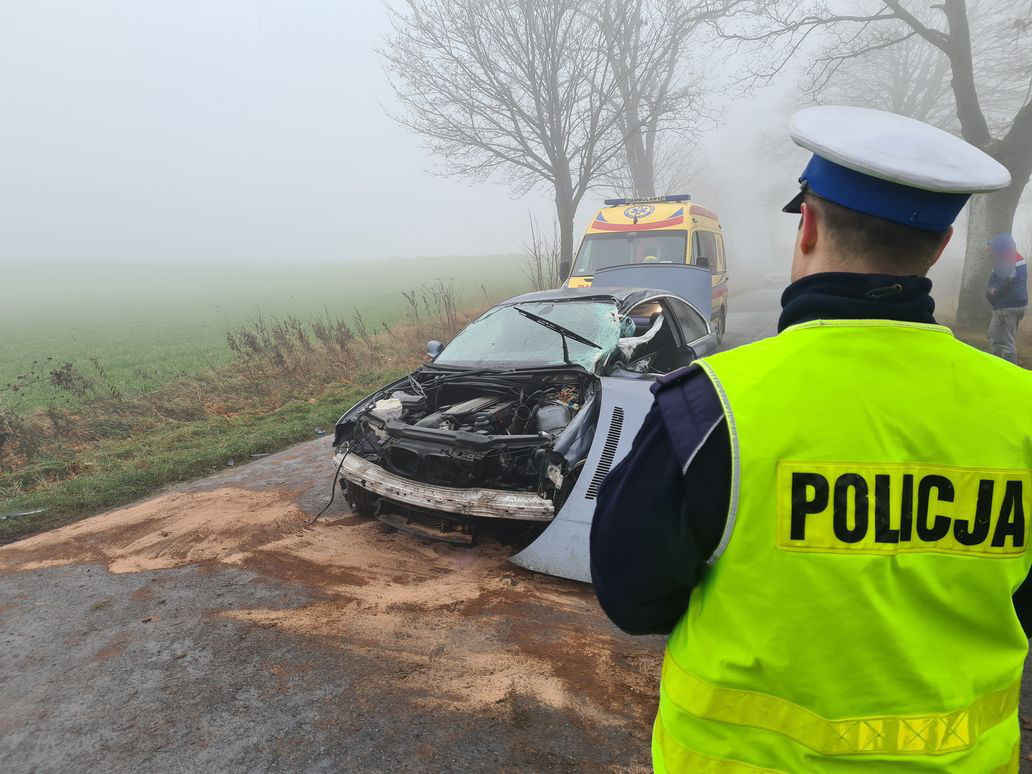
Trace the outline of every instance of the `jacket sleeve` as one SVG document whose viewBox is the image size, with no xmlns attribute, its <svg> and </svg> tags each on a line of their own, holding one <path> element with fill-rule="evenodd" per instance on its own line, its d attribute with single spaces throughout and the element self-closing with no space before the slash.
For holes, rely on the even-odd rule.
<svg viewBox="0 0 1032 774">
<path fill-rule="evenodd" d="M 617 626 L 632 634 L 669 633 L 687 608 L 691 592 L 698 582 L 721 535 L 726 521 L 730 484 L 730 447 L 721 407 L 705 375 L 696 369 L 667 377 L 653 388 L 657 397 L 626 457 L 611 471 L 600 488 L 591 533 L 591 566 L 596 595 L 604 611 Z"/>
<path fill-rule="evenodd" d="M 1032 576 L 1026 578 L 1022 584 L 1013 595 L 1013 605 L 1018 618 L 1027 637 L 1032 637 Z"/>
</svg>

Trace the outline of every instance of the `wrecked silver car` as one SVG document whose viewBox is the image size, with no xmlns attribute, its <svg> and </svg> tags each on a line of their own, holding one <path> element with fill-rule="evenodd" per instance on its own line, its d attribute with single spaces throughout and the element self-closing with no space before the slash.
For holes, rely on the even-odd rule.
<svg viewBox="0 0 1032 774">
<path fill-rule="evenodd" d="M 600 482 L 630 444 L 651 403 L 651 379 L 687 364 L 716 347 L 707 319 L 683 295 L 659 289 L 594 287 L 534 292 L 504 301 L 478 317 L 445 346 L 436 341 L 427 345 L 431 361 L 359 402 L 337 421 L 334 443 L 341 482 L 354 509 L 361 515 L 375 516 L 398 529 L 433 539 L 469 544 L 484 519 L 552 523 L 546 531 L 512 561 L 534 569 L 583 580 L 588 578 L 586 533 Z M 678 267 L 694 272 L 690 281 L 709 296 L 708 277 L 693 267 Z M 623 279 L 626 273 L 610 269 L 613 279 Z"/>
</svg>

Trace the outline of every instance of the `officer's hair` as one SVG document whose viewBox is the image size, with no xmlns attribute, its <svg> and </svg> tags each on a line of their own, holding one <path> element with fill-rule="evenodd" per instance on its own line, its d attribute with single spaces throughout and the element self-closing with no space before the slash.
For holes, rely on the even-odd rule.
<svg viewBox="0 0 1032 774">
<path fill-rule="evenodd" d="M 861 262 L 870 272 L 879 273 L 925 275 L 932 264 L 945 235 L 903 225 L 875 216 L 851 210 L 807 191 L 804 201 L 817 212 L 820 226 L 835 247 L 835 251 L 844 262 Z"/>
</svg>

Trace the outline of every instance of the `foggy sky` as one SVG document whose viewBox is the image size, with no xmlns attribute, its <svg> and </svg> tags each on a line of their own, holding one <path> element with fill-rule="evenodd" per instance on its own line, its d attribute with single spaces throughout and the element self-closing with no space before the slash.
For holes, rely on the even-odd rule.
<svg viewBox="0 0 1032 774">
<path fill-rule="evenodd" d="M 33 0 L 1 1 L 0 14 L 0 260 L 47 259 L 178 260 L 312 260 L 509 252 L 527 229 L 528 210 L 549 219 L 550 203 L 544 194 L 513 202 L 506 188 L 428 175 L 432 162 L 413 137 L 387 118 L 378 100 L 389 101 L 390 91 L 373 49 L 381 40 L 387 15 L 379 2 L 222 0 Z"/>
<path fill-rule="evenodd" d="M 413 136 L 385 115 L 383 105 L 392 106 L 391 92 L 374 50 L 382 41 L 388 18 L 380 2 L 356 3 L 339 0 L 150 0 L 0 0 L 0 260 L 233 261 L 311 261 L 513 252 L 527 233 L 530 213 L 548 226 L 554 210 L 546 188 L 515 201 L 504 186 L 430 174 L 436 164 Z M 778 197 L 790 198 L 806 155 L 787 142 L 786 122 L 793 104 L 789 82 L 727 105 L 726 120 L 711 128 L 695 151 L 709 160 L 690 192 L 722 216 L 732 267 L 786 268 L 795 222 L 777 213 Z M 587 195 L 575 225 L 579 233 L 604 194 L 601 190 Z"/>
</svg>

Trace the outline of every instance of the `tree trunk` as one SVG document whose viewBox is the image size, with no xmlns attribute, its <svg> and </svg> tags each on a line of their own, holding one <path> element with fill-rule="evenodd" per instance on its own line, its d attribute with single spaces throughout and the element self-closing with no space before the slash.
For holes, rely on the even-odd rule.
<svg viewBox="0 0 1032 774">
<path fill-rule="evenodd" d="M 651 157 L 646 148 L 642 131 L 631 132 L 625 140 L 626 159 L 628 170 L 630 174 L 634 197 L 652 197 L 656 195 L 654 171 Z"/>
<path fill-rule="evenodd" d="M 981 326 L 987 325 L 992 309 L 985 297 L 991 266 L 987 244 L 995 234 L 1011 232 L 1018 203 L 1024 184 L 1013 184 L 1005 190 L 972 196 L 969 205 L 965 256 L 957 314 L 957 323 L 962 325 Z"/>
<path fill-rule="evenodd" d="M 575 209 L 572 185 L 557 180 L 555 194 L 555 199 L 557 219 L 559 234 L 559 260 L 569 262 L 572 267 L 574 236 L 573 232 Z"/>
<path fill-rule="evenodd" d="M 637 198 L 646 198 L 656 196 L 656 191 L 653 172 L 650 164 L 646 161 L 642 161 L 633 167 L 631 171 L 634 190 L 633 195 Z"/>
</svg>

